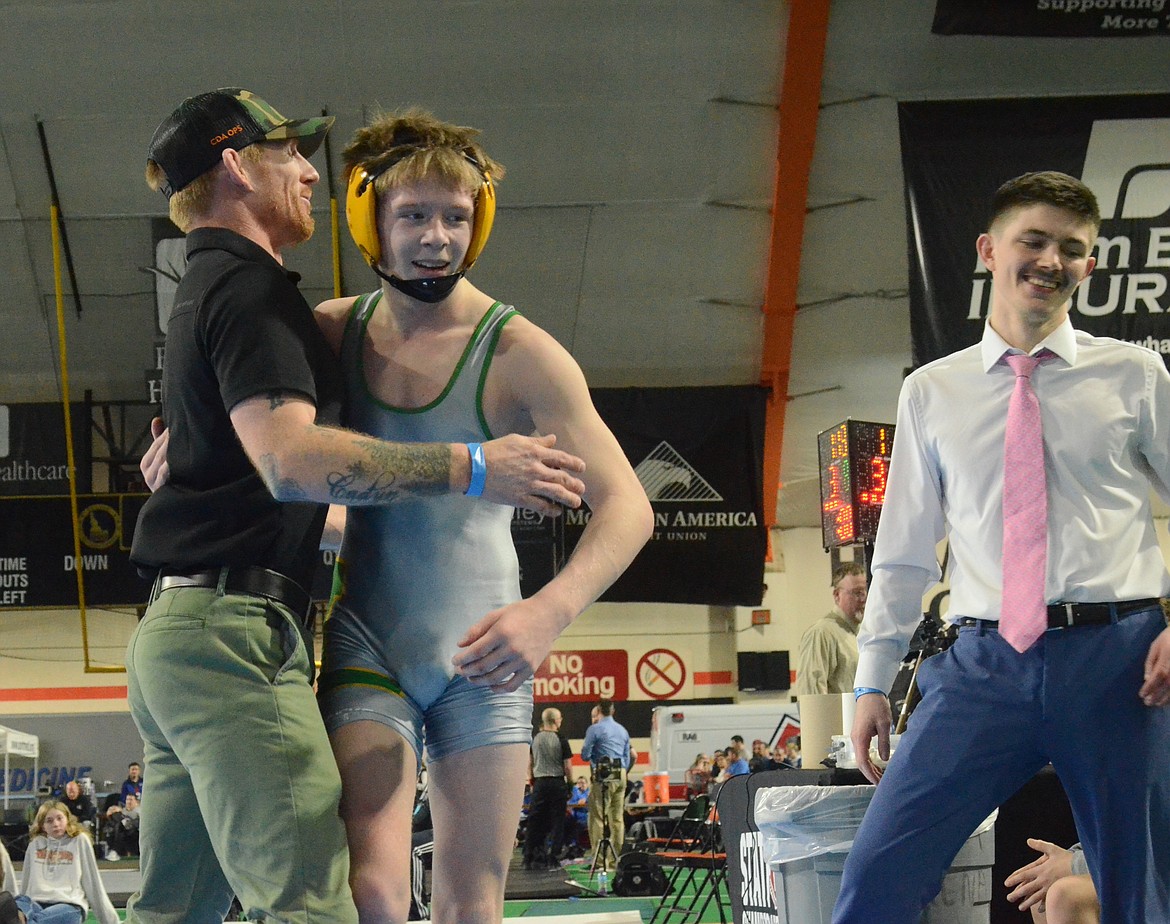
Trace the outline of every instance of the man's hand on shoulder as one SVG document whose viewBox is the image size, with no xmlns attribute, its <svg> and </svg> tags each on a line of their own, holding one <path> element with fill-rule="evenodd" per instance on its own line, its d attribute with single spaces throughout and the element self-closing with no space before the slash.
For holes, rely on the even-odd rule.
<svg viewBox="0 0 1170 924">
<path fill-rule="evenodd" d="M 586 484 L 574 475 L 585 470 L 585 462 L 576 456 L 553 448 L 556 440 L 554 435 L 531 437 L 512 434 L 483 444 L 486 467 L 486 481 L 482 495 L 484 499 L 500 504 L 517 507 L 550 516 L 558 516 L 565 507 L 576 509 L 581 505 Z"/>
</svg>

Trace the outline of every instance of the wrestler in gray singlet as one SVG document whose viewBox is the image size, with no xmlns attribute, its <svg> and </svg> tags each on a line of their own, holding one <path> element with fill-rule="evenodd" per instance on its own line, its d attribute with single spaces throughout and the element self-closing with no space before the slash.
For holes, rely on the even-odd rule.
<svg viewBox="0 0 1170 924">
<path fill-rule="evenodd" d="M 451 663 L 459 639 L 489 612 L 520 599 L 518 563 L 510 532 L 511 508 L 455 494 L 401 498 L 386 506 L 349 507 L 330 613 L 325 625 L 320 701 L 329 732 L 354 721 L 373 720 L 394 728 L 421 754 L 423 725 L 430 759 L 488 744 L 531 742 L 532 681 L 511 694 L 494 693 L 457 676 Z M 517 311 L 496 301 L 479 323 L 445 389 L 433 403 L 420 408 L 395 408 L 372 396 L 364 377 L 362 350 L 368 321 L 383 296 L 380 290 L 357 299 L 343 334 L 341 359 L 345 381 L 345 426 L 382 439 L 401 442 L 480 442 L 491 438 L 479 397 L 502 327 Z"/>
</svg>

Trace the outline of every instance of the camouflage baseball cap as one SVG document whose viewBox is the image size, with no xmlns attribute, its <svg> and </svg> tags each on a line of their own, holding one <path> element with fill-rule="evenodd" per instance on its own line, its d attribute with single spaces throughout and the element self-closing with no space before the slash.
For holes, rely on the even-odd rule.
<svg viewBox="0 0 1170 924">
<path fill-rule="evenodd" d="M 221 151 L 226 147 L 239 150 L 259 141 L 298 138 L 300 152 L 307 158 L 316 151 L 334 121 L 333 117 L 313 117 L 299 120 L 287 119 L 262 99 L 242 88 L 222 88 L 188 98 L 158 126 L 148 148 L 147 158 L 160 166 L 167 177 L 161 191 L 169 198 L 221 162 Z"/>
</svg>

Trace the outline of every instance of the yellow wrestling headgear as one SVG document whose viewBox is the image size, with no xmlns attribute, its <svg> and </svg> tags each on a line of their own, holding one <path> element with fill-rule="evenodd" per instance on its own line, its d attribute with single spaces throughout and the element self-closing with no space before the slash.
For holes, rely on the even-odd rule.
<svg viewBox="0 0 1170 924">
<path fill-rule="evenodd" d="M 416 153 L 420 148 L 410 147 L 395 154 L 369 171 L 357 166 L 352 172 L 348 183 L 346 213 L 349 230 L 359 250 L 369 265 L 376 269 L 381 256 L 381 250 L 377 226 L 377 202 L 373 186 L 377 177 L 411 154 Z M 470 151 L 460 152 L 481 174 L 483 182 L 475 196 L 471 238 L 467 252 L 459 273 L 464 273 L 472 267 L 486 244 L 493 224 L 496 206 L 495 190 L 490 174 Z"/>
</svg>

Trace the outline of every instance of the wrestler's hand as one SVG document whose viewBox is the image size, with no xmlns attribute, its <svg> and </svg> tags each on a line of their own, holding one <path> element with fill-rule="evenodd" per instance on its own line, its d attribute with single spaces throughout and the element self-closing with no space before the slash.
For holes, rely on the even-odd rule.
<svg viewBox="0 0 1170 924">
<path fill-rule="evenodd" d="M 1167 628 L 1155 639 L 1150 648 L 1144 666 L 1144 682 L 1139 691 L 1139 695 L 1145 705 L 1155 707 L 1165 706 L 1170 700 L 1170 628 Z"/>
<path fill-rule="evenodd" d="M 1010 891 L 1007 895 L 1007 901 L 1017 905 L 1022 912 L 1038 905 L 1041 912 L 1048 889 L 1059 879 L 1071 875 L 1072 852 L 1044 840 L 1028 838 L 1027 845 L 1041 854 L 1039 858 L 1009 875 L 1004 884 Z"/>
<path fill-rule="evenodd" d="M 467 632 L 457 644 L 462 650 L 451 659 L 456 672 L 473 684 L 487 686 L 496 692 L 511 692 L 517 690 L 536 670 L 548 655 L 556 639 L 568 623 L 540 602 L 538 595 L 490 612 Z"/>
<path fill-rule="evenodd" d="M 888 761 L 890 756 L 890 733 L 892 718 L 888 699 L 884 694 L 870 693 L 861 696 L 857 701 L 855 707 L 855 716 L 851 734 L 851 739 L 854 747 L 858 768 L 869 781 L 875 784 L 879 781 L 884 771 L 871 760 L 870 749 L 872 739 L 876 735 L 878 739 L 878 756 L 884 761 Z"/>
<path fill-rule="evenodd" d="M 154 417 L 151 422 L 151 433 L 153 441 L 140 462 L 140 470 L 150 491 L 154 492 L 169 480 L 169 465 L 167 459 L 167 450 L 169 443 L 169 431 L 160 417 Z"/>
<path fill-rule="evenodd" d="M 573 473 L 584 472 L 585 462 L 572 454 L 553 449 L 556 439 L 553 435 L 531 437 L 512 434 L 483 444 L 487 472 L 483 497 L 492 502 L 517 507 L 550 516 L 558 516 L 565 507 L 575 508 L 580 507 L 585 486 Z"/>
</svg>

